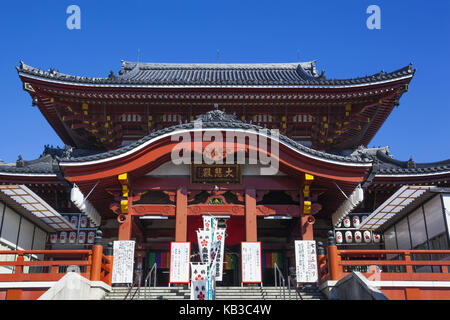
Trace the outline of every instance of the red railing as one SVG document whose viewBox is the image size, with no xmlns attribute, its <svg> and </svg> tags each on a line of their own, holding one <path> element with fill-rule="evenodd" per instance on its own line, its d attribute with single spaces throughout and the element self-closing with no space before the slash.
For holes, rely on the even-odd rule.
<svg viewBox="0 0 450 320">
<path fill-rule="evenodd" d="M 100 281 L 102 281 L 106 283 L 111 286 L 112 280 L 112 272 L 113 260 L 112 256 L 106 256 L 102 253 L 102 260 L 100 277 Z"/>
<path fill-rule="evenodd" d="M 102 246 L 94 246 L 92 250 L 37 250 L 15 251 L 0 251 L 0 267 L 3 267 L 3 273 L 0 273 L 0 282 L 44 281 L 58 281 L 65 275 L 68 266 L 76 266 L 80 268 L 80 275 L 92 281 L 102 281 L 111 286 L 112 266 L 112 256 L 105 256 L 102 252 Z M 14 261 L 5 261 L 4 256 L 15 256 Z M 42 257 L 38 259 L 38 254 Z"/>
<path fill-rule="evenodd" d="M 339 280 L 354 271 L 361 271 L 361 273 L 371 280 L 382 281 L 450 281 L 450 275 L 449 271 L 450 263 L 450 250 L 338 250 L 336 246 L 328 246 L 328 255 L 325 257 L 319 257 L 318 270 L 320 283 L 329 280 Z"/>
</svg>

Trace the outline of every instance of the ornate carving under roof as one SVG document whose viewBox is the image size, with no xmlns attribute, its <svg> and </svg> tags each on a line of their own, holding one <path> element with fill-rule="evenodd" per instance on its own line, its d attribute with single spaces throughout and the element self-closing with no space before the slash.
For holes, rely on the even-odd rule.
<svg viewBox="0 0 450 320">
<path fill-rule="evenodd" d="M 224 110 L 222 111 L 218 109 L 217 105 L 216 105 L 214 110 L 207 112 L 206 114 L 197 116 L 197 121 L 200 120 L 204 122 L 216 122 L 227 121 L 227 122 L 234 121 L 238 121 L 236 120 L 236 116 L 235 114 L 229 115 L 231 114 L 226 114 Z"/>
</svg>

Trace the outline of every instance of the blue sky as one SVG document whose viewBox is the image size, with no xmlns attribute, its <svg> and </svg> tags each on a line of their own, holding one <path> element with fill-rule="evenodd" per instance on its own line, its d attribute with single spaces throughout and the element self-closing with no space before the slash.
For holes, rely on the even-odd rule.
<svg viewBox="0 0 450 320">
<path fill-rule="evenodd" d="M 1 48 L 0 53 L 0 88 L 1 92 L 0 159 L 13 163 L 20 153 L 26 161 L 40 156 L 45 144 L 64 146 L 37 108 L 31 106 L 31 98 L 23 90 L 15 68 L 21 59 L 27 64 L 47 70 L 51 67 L 68 74 L 105 77 L 112 69 L 116 72 L 120 69 L 120 60 L 136 60 L 138 48 L 143 62 L 216 62 L 218 49 L 222 63 L 296 62 L 298 50 L 302 61 L 317 59 L 318 69 L 324 69 L 328 78 L 344 78 L 362 76 L 384 70 L 388 72 L 401 68 L 412 62 L 417 71 L 409 89 L 369 146 L 390 146 L 395 158 L 407 161 L 412 154 L 416 162 L 432 162 L 450 158 L 450 82 L 448 77 L 450 69 L 450 1 L 367 1 L 363 0 L 329 1 L 264 1 L 207 0 L 183 1 L 166 0 L 162 1 L 130 0 L 126 1 L 43 0 L 39 1 L 3 1 L 0 13 Z M 68 30 L 66 26 L 66 8 L 74 3 L 81 8 L 81 30 Z M 367 7 L 374 4 L 381 8 L 381 30 L 370 30 L 366 27 Z"/>
</svg>

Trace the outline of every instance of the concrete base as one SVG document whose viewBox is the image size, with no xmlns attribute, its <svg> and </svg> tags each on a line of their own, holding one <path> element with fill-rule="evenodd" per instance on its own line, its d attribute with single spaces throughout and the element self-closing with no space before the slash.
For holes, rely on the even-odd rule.
<svg viewBox="0 0 450 320">
<path fill-rule="evenodd" d="M 42 295 L 38 300 L 100 300 L 104 298 L 107 293 L 111 292 L 112 288 L 108 285 L 101 281 L 91 281 L 81 276 L 78 273 L 72 272 L 67 274 Z"/>
</svg>

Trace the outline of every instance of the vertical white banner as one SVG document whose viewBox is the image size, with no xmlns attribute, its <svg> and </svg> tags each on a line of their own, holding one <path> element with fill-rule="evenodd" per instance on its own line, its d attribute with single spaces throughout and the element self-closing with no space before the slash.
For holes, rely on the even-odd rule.
<svg viewBox="0 0 450 320">
<path fill-rule="evenodd" d="M 207 265 L 203 263 L 191 263 L 191 280 L 194 281 L 204 280 L 207 279 L 207 275 L 208 269 Z"/>
<path fill-rule="evenodd" d="M 225 237 L 225 229 L 217 229 L 216 233 L 215 234 L 215 241 L 218 241 L 220 244 L 219 251 L 218 249 L 216 260 L 216 281 L 222 281 L 223 277 L 223 261 L 224 257 Z"/>
<path fill-rule="evenodd" d="M 114 241 L 113 246 L 113 262 L 112 279 L 112 283 L 132 283 L 133 281 L 134 261 L 135 241 Z"/>
<path fill-rule="evenodd" d="M 241 242 L 241 283 L 261 283 L 262 281 L 261 251 L 261 242 Z"/>
<path fill-rule="evenodd" d="M 211 234 L 209 231 L 201 230 L 197 230 L 197 235 L 199 250 L 200 257 L 202 262 L 205 263 L 209 263 L 210 259 L 209 258 L 209 254 L 211 246 Z"/>
<path fill-rule="evenodd" d="M 189 279 L 190 275 L 189 273 L 190 265 L 190 242 L 171 242 L 170 258 L 170 262 L 169 283 L 189 283 Z"/>
<path fill-rule="evenodd" d="M 208 280 L 206 279 L 204 280 L 200 280 L 194 281 L 192 282 L 191 291 L 191 295 L 190 299 L 193 300 L 208 300 Z"/>
<path fill-rule="evenodd" d="M 299 283 L 314 283 L 318 281 L 317 266 L 317 257 L 316 246 L 315 241 L 305 240 L 296 240 L 295 243 L 295 249 L 296 271 L 296 281 Z"/>
<path fill-rule="evenodd" d="M 208 216 L 204 215 L 203 217 L 202 215 L 203 223 L 203 230 L 210 232 L 214 231 L 213 230 L 214 218 L 212 216 Z"/>
<path fill-rule="evenodd" d="M 208 286 L 208 266 L 204 263 L 191 263 L 191 285 L 190 300 L 205 300 L 208 294 L 207 290 Z"/>
</svg>

